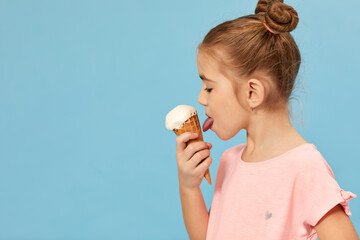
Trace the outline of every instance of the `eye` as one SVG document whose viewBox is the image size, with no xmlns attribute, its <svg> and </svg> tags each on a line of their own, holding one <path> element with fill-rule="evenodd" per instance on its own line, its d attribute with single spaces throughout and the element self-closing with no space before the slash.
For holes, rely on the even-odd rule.
<svg viewBox="0 0 360 240">
<path fill-rule="evenodd" d="M 208 92 L 211 92 L 212 88 L 205 88 L 204 90 Z"/>
</svg>

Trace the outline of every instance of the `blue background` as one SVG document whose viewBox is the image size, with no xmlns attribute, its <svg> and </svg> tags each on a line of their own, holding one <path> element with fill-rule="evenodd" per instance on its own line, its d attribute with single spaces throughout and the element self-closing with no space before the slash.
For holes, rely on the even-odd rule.
<svg viewBox="0 0 360 240">
<path fill-rule="evenodd" d="M 164 1 L 16 1 L 0 1 L 0 239 L 188 239 L 182 216 L 177 177 L 175 134 L 165 129 L 165 115 L 174 107 L 181 104 L 192 105 L 197 109 L 201 124 L 205 119 L 204 108 L 196 101 L 202 86 L 196 64 L 196 47 L 211 28 L 225 21 L 254 12 L 257 1 Z M 293 35 L 299 46 L 303 60 L 292 102 L 295 115 L 292 121 L 296 129 L 307 141 L 316 145 L 331 167 L 340 186 L 345 190 L 354 192 L 358 197 L 350 201 L 351 220 L 359 233 L 360 227 L 360 169 L 359 142 L 360 42 L 358 12 L 360 0 L 330 1 L 286 1 L 298 11 L 300 21 Z M 205 141 L 213 143 L 210 172 L 214 184 L 221 154 L 228 148 L 246 141 L 246 132 L 243 130 L 231 140 L 221 141 L 212 130 L 204 134 Z M 207 207 L 211 205 L 214 187 L 203 180 L 201 187 Z"/>
</svg>

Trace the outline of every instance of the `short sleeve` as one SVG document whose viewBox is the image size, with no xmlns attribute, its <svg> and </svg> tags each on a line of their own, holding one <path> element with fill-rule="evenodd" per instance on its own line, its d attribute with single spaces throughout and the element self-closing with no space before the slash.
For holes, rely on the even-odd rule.
<svg viewBox="0 0 360 240">
<path fill-rule="evenodd" d="M 315 153 L 308 156 L 309 158 L 305 160 L 303 165 L 299 169 L 296 181 L 296 191 L 298 203 L 303 210 L 303 217 L 305 223 L 311 226 L 315 226 L 322 217 L 329 211 L 338 204 L 341 204 L 346 214 L 350 217 L 351 213 L 349 207 L 349 199 L 356 198 L 356 194 L 349 191 L 345 191 L 341 189 L 335 178 L 332 170 L 320 153 L 317 150 Z"/>
</svg>

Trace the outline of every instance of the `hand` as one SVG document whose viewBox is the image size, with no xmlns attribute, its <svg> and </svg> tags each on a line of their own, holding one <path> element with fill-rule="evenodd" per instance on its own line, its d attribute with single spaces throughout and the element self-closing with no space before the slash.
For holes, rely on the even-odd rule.
<svg viewBox="0 0 360 240">
<path fill-rule="evenodd" d="M 210 155 L 211 144 L 203 142 L 195 142 L 187 146 L 187 142 L 191 139 L 195 139 L 198 137 L 196 133 L 186 132 L 176 138 L 176 154 L 178 169 L 178 174 L 180 187 L 188 189 L 193 189 L 199 187 L 204 177 L 206 171 L 212 163 L 212 159 Z"/>
</svg>

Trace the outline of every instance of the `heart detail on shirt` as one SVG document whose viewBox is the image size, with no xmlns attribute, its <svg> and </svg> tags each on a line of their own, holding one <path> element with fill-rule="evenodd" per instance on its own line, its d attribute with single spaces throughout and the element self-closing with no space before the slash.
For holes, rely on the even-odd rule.
<svg viewBox="0 0 360 240">
<path fill-rule="evenodd" d="M 271 213 L 268 211 L 266 211 L 265 216 L 265 220 L 267 220 L 271 218 L 272 217 L 272 213 Z"/>
</svg>

